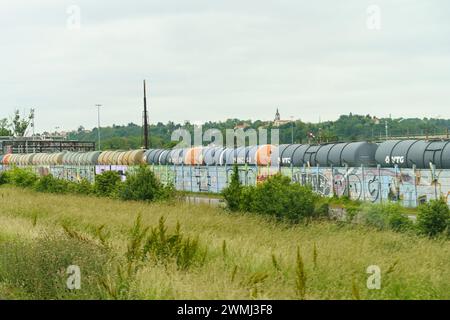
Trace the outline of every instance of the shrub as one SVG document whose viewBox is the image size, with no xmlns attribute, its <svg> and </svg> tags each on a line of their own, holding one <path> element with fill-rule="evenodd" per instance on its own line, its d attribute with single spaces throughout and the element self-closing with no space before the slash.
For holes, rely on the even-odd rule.
<svg viewBox="0 0 450 320">
<path fill-rule="evenodd" d="M 430 237 L 434 237 L 445 231 L 446 229 L 450 227 L 450 211 L 446 202 L 442 199 L 438 200 L 433 200 L 420 206 L 419 211 L 417 218 L 417 223 L 418 233 L 426 235 Z"/>
<path fill-rule="evenodd" d="M 173 200 L 178 199 L 178 200 L 183 199 L 176 189 L 176 188 L 173 183 L 170 183 L 166 185 L 163 185 L 161 191 L 160 189 L 159 199 L 157 200 L 165 200 L 165 201 L 169 200 Z"/>
<path fill-rule="evenodd" d="M 240 194 L 239 205 L 239 210 L 245 212 L 252 212 L 253 210 L 253 203 L 255 202 L 256 188 L 257 187 L 251 186 L 247 186 L 242 188 L 242 190 Z"/>
<path fill-rule="evenodd" d="M 229 185 L 221 192 L 227 204 L 228 209 L 232 211 L 238 211 L 241 207 L 241 195 L 243 188 L 240 182 L 239 175 L 239 171 L 236 165 L 233 167 L 233 171 Z"/>
<path fill-rule="evenodd" d="M 167 264 L 169 262 L 174 261 L 179 268 L 185 270 L 192 266 L 203 264 L 207 252 L 201 248 L 198 238 L 185 237 L 181 232 L 180 224 L 178 222 L 175 232 L 172 234 L 168 233 L 167 227 L 165 225 L 165 219 L 161 216 L 158 226 L 150 229 L 150 234 L 147 239 L 143 248 L 143 258 L 152 260 L 157 263 Z"/>
<path fill-rule="evenodd" d="M 117 195 L 119 187 L 121 183 L 121 177 L 117 172 L 113 171 L 106 171 L 101 174 L 96 176 L 96 177 L 93 189 L 95 194 L 99 196 L 110 197 L 114 197 Z"/>
<path fill-rule="evenodd" d="M 406 231 L 412 228 L 413 226 L 413 222 L 404 214 L 399 211 L 389 214 L 388 221 L 389 228 L 395 231 L 400 232 Z"/>
<path fill-rule="evenodd" d="M 296 222 L 308 217 L 313 217 L 315 212 L 315 203 L 318 198 L 309 187 L 298 184 L 293 184 L 289 178 L 281 175 L 275 175 L 255 188 L 255 194 L 252 205 L 252 211 L 265 214 L 273 215 L 279 218 L 286 218 L 291 221 Z"/>
<path fill-rule="evenodd" d="M 254 187 L 244 187 L 240 185 L 237 174 L 237 170 L 235 166 L 230 186 L 223 192 L 228 208 L 234 211 L 238 210 L 274 216 L 278 218 L 290 220 L 296 222 L 308 217 L 322 216 L 327 209 L 327 204 L 319 208 L 315 206 L 320 197 L 314 194 L 310 187 L 302 186 L 298 184 L 293 184 L 289 178 L 281 175 L 276 175 L 269 178 L 264 182 Z"/>
<path fill-rule="evenodd" d="M 291 184 L 291 180 L 284 176 L 276 175 L 257 185 L 255 189 L 255 194 L 251 206 L 251 211 L 265 214 L 274 215 L 280 217 L 284 214 L 288 215 L 288 211 L 284 211 L 286 205 L 290 205 L 286 202 L 289 198 L 288 189 Z"/>
<path fill-rule="evenodd" d="M 162 200 L 174 197 L 175 191 L 172 185 L 166 187 L 161 183 L 150 169 L 148 166 L 141 166 L 136 170 L 138 171 L 128 174 L 125 183 L 121 187 L 118 193 L 120 198 L 124 200 L 149 201 Z"/>
<path fill-rule="evenodd" d="M 69 183 L 65 180 L 54 178 L 50 173 L 49 175 L 43 176 L 37 180 L 34 186 L 34 190 L 38 192 L 53 193 L 60 193 L 60 194 L 69 192 L 68 191 L 68 185 Z"/>
<path fill-rule="evenodd" d="M 83 195 L 89 195 L 93 194 L 93 185 L 86 179 L 82 179 L 81 181 L 77 182 L 70 182 L 68 186 L 70 194 L 71 193 Z"/>
<path fill-rule="evenodd" d="M 401 212 L 402 210 L 401 206 L 397 203 L 386 203 L 384 204 L 371 204 L 362 206 L 356 216 L 357 216 L 358 221 L 381 230 L 386 229 L 390 229 L 396 231 L 404 231 L 410 229 L 412 226 L 412 222 L 406 215 Z"/>
<path fill-rule="evenodd" d="M 2 171 L 4 172 L 0 172 L 0 185 L 3 185 L 8 183 L 8 176 L 6 171 Z"/>
<path fill-rule="evenodd" d="M 35 183 L 38 179 L 37 175 L 35 173 L 28 169 L 23 169 L 16 167 L 14 167 L 14 168 L 8 171 L 7 174 L 7 182 L 15 186 L 25 188 L 29 188 L 33 187 Z"/>
<path fill-rule="evenodd" d="M 330 207 L 328 199 L 324 198 L 318 196 L 316 202 L 315 200 L 314 217 L 319 218 L 327 218 L 329 217 L 329 213 Z"/>
</svg>

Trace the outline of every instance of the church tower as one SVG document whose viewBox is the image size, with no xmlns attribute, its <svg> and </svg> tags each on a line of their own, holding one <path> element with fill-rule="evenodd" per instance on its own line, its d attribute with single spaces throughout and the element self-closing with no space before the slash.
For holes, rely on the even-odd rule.
<svg viewBox="0 0 450 320">
<path fill-rule="evenodd" d="M 277 109 L 275 117 L 275 120 L 273 121 L 280 121 L 281 119 L 280 114 L 278 108 Z"/>
</svg>

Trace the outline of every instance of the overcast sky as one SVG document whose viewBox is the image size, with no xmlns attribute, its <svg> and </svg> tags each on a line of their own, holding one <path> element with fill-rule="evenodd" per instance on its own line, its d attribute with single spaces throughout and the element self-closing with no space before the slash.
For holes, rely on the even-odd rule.
<svg viewBox="0 0 450 320">
<path fill-rule="evenodd" d="M 77 0 L 0 0 L 0 118 L 9 117 L 15 108 L 36 108 L 36 130 L 75 129 L 80 125 L 91 128 L 97 125 L 95 104 L 103 103 L 102 120 L 103 125 L 141 123 L 142 97 L 142 81 L 145 77 L 149 83 L 150 118 L 152 122 L 223 120 L 227 118 L 272 119 L 278 106 L 283 118 L 295 117 L 306 121 L 331 120 L 348 112 L 398 117 L 450 117 L 450 3 L 446 1 L 400 0 L 376 1 L 354 0 L 277 1 L 249 0 Z M 380 10 L 380 29 L 376 29 L 377 16 L 370 5 L 377 5 Z M 80 23 L 77 29 L 77 7 L 80 11 Z"/>
</svg>

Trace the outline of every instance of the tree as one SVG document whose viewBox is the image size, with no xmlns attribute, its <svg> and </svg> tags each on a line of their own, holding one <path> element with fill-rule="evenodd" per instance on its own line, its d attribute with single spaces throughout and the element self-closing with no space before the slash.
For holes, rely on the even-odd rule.
<svg viewBox="0 0 450 320">
<path fill-rule="evenodd" d="M 11 136 L 12 134 L 13 133 L 9 130 L 10 124 L 9 124 L 7 119 L 6 118 L 4 119 L 0 119 L 0 136 Z"/>
<path fill-rule="evenodd" d="M 228 208 L 232 211 L 238 211 L 240 207 L 240 201 L 243 188 L 240 182 L 239 174 L 239 170 L 236 164 L 233 168 L 233 171 L 229 185 L 222 191 L 222 193 L 226 201 Z"/>
<path fill-rule="evenodd" d="M 424 204 L 419 207 L 419 213 L 417 217 L 417 225 L 419 232 L 425 235 L 432 237 L 436 236 L 443 232 L 450 227 L 450 211 L 448 207 L 447 203 L 443 198 L 438 200 L 432 200 L 428 203 Z"/>
<path fill-rule="evenodd" d="M 21 116 L 19 111 L 17 108 L 14 113 L 14 116 L 11 122 L 12 122 L 12 127 L 14 136 L 19 137 L 21 137 L 25 136 L 27 130 L 31 123 L 34 118 L 34 110 L 31 110 L 27 118 Z"/>
</svg>

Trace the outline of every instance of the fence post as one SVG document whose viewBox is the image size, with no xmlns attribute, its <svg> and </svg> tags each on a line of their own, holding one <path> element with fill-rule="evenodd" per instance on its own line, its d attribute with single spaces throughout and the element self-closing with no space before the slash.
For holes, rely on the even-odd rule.
<svg viewBox="0 0 450 320">
<path fill-rule="evenodd" d="M 306 164 L 303 164 L 303 171 L 302 169 L 303 173 L 301 178 L 302 182 L 301 180 L 301 185 L 305 185 L 303 183 L 303 177 L 305 177 L 305 182 L 306 186 L 308 182 L 306 180 L 307 180 L 306 175 Z"/>
<path fill-rule="evenodd" d="M 431 170 L 433 185 L 434 183 L 435 195 L 435 200 L 438 200 L 438 196 L 437 183 L 436 166 L 433 164 L 430 165 L 432 170 Z"/>
<path fill-rule="evenodd" d="M 173 181 L 172 182 L 175 188 L 177 188 L 177 173 L 175 165 L 173 165 L 172 168 Z"/>
<path fill-rule="evenodd" d="M 292 161 L 291 161 L 290 165 L 291 169 L 291 181 L 293 181 L 294 177 L 294 169 Z M 299 184 L 299 181 L 298 182 Z"/>
<path fill-rule="evenodd" d="M 228 171 L 227 164 L 226 162 L 225 164 L 225 169 L 226 179 L 226 183 L 225 187 L 228 187 L 229 183 Z"/>
<path fill-rule="evenodd" d="M 184 168 L 184 163 L 181 164 L 182 181 L 182 190 L 185 191 L 185 183 Z"/>
<path fill-rule="evenodd" d="M 190 168 L 189 172 L 190 176 L 190 189 L 192 193 L 193 191 L 193 184 L 192 175 L 193 177 L 192 170 L 192 165 L 190 165 L 189 168 Z"/>
<path fill-rule="evenodd" d="M 206 177 L 208 192 L 209 194 L 211 187 L 211 178 L 209 172 L 209 166 L 210 165 L 206 164 Z M 199 188 L 200 190 L 201 182 L 201 171 L 202 173 L 201 169 L 199 174 L 200 176 L 200 184 Z"/>
<path fill-rule="evenodd" d="M 362 183 L 362 189 L 363 197 L 363 201 L 366 201 L 366 196 L 365 191 L 366 187 L 365 178 L 365 173 L 364 166 L 362 163 L 361 167 Z"/>
<path fill-rule="evenodd" d="M 414 207 L 417 207 L 418 205 L 418 197 L 417 180 L 417 174 L 416 169 L 417 171 L 416 165 L 414 164 L 412 169 L 413 169 L 414 180 L 414 184 L 415 200 Z"/>
<path fill-rule="evenodd" d="M 377 166 L 378 173 L 379 189 L 379 193 L 380 203 L 384 202 L 383 201 L 382 197 L 383 197 L 382 191 L 383 192 L 382 188 L 381 175 L 381 167 L 379 163 Z"/>
<path fill-rule="evenodd" d="M 220 193 L 219 182 L 219 170 L 218 170 L 219 168 L 216 163 L 215 167 L 216 173 L 216 187 L 217 193 Z"/>
<path fill-rule="evenodd" d="M 319 191 L 320 185 L 320 179 L 319 168 L 319 164 L 317 164 L 316 167 L 317 172 L 316 173 L 316 177 L 317 181 L 316 186 L 316 193 L 320 192 Z"/>
<path fill-rule="evenodd" d="M 396 199 L 398 203 L 400 199 L 400 184 L 398 176 L 399 170 L 399 168 L 397 164 L 394 167 L 395 173 L 395 177 Z"/>
<path fill-rule="evenodd" d="M 347 197 L 350 198 L 350 188 L 349 173 L 348 166 L 349 165 L 345 164 L 345 168 L 346 172 L 345 177 L 346 175 L 346 189 Z"/>
<path fill-rule="evenodd" d="M 245 163 L 244 170 L 245 170 L 244 181 L 244 185 L 247 186 L 248 184 L 248 168 L 247 163 Z"/>
<path fill-rule="evenodd" d="M 331 170 L 331 196 L 334 197 L 335 193 L 335 185 L 334 172 L 334 168 L 332 164 L 330 168 Z"/>
</svg>

